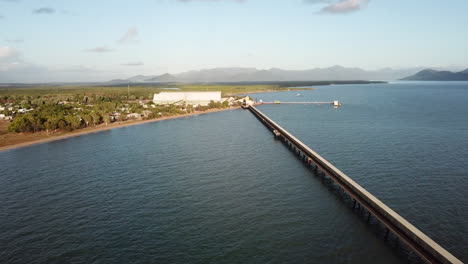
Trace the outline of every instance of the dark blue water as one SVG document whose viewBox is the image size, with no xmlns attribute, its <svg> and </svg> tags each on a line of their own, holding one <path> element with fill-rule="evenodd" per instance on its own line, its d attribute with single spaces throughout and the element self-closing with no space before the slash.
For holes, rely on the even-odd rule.
<svg viewBox="0 0 468 264">
<path fill-rule="evenodd" d="M 312 173 L 278 141 L 274 141 L 270 132 L 248 111 L 236 110 L 123 128 L 0 153 L 0 263 L 242 263 L 399 263 L 404 261 L 399 252 L 382 240 L 378 233 L 355 213 L 337 192 Z M 274 105 L 259 108 L 313 148 L 458 257 L 466 261 L 467 229 L 468 124 L 467 113 L 468 85 L 463 83 L 430 83 L 319 87 L 316 91 L 294 92 L 255 95 L 264 99 L 295 100 L 340 100 L 345 105 L 338 110 L 327 106 L 297 105 Z"/>
<path fill-rule="evenodd" d="M 464 261 L 468 260 L 468 93 L 468 82 L 399 82 L 382 85 L 355 85 L 320 87 L 313 91 L 307 91 L 251 95 L 264 101 L 327 101 L 340 100 L 344 106 L 336 110 L 327 105 L 266 105 L 258 108 L 331 162 L 445 248 Z"/>
</svg>

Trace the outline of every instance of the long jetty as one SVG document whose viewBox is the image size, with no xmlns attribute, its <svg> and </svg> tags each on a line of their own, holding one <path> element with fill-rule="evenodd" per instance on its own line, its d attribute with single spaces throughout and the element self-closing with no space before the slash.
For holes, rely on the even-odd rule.
<svg viewBox="0 0 468 264">
<path fill-rule="evenodd" d="M 368 219 L 372 215 L 380 221 L 385 226 L 386 230 L 385 238 L 387 238 L 390 230 L 397 237 L 406 244 L 425 261 L 428 263 L 451 263 L 462 264 L 462 262 L 442 247 L 373 195 L 310 148 L 253 106 L 249 106 L 249 110 L 268 128 L 272 131 L 274 135 L 295 151 L 308 166 L 314 167 L 315 173 L 319 170 L 326 174 L 337 184 L 354 200 L 353 207 L 362 205 L 368 211 Z"/>
<path fill-rule="evenodd" d="M 282 102 L 278 101 L 276 102 L 263 102 L 258 104 L 334 104 L 334 102 Z"/>
</svg>

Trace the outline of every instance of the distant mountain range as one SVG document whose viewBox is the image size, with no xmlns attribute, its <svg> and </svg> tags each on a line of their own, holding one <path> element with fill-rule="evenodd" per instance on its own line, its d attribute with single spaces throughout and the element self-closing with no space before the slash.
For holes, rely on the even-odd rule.
<svg viewBox="0 0 468 264">
<path fill-rule="evenodd" d="M 403 80 L 432 81 L 468 81 L 468 68 L 463 71 L 458 72 L 444 71 L 439 71 L 430 69 L 426 69 L 421 71 L 420 71 L 413 75 L 403 78 L 401 79 Z"/>
<path fill-rule="evenodd" d="M 254 68 L 216 68 L 185 72 L 177 74 L 171 74 L 167 73 L 160 75 L 139 75 L 124 79 L 115 79 L 108 82 L 112 84 L 139 83 L 146 82 L 150 83 L 185 82 L 251 82 L 274 81 L 318 81 L 333 80 L 337 81 L 350 80 L 397 80 L 413 74 L 423 69 L 423 68 L 396 69 L 386 68 L 374 71 L 368 71 L 358 68 L 348 68 L 340 66 L 334 66 L 326 68 L 317 68 L 305 70 L 285 70 L 277 68 L 273 68 L 265 70 L 261 70 Z"/>
</svg>

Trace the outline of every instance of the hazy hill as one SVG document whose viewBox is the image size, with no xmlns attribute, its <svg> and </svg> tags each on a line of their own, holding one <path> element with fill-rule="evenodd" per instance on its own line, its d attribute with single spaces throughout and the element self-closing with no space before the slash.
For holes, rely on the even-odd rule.
<svg viewBox="0 0 468 264">
<path fill-rule="evenodd" d="M 127 83 L 150 82 L 251 82 L 274 81 L 315 81 L 334 80 L 338 81 L 347 80 L 397 80 L 409 75 L 411 75 L 421 70 L 421 68 L 397 69 L 386 68 L 374 71 L 368 71 L 358 68 L 350 68 L 339 66 L 324 68 L 317 68 L 305 70 L 286 70 L 277 68 L 265 69 L 261 70 L 254 68 L 218 68 L 189 71 L 177 74 L 168 74 L 147 76 L 143 75 L 139 75 L 126 79 L 118 79 L 110 81 L 112 83 Z"/>
<path fill-rule="evenodd" d="M 413 75 L 404 78 L 401 80 L 407 80 L 430 81 L 468 81 L 468 69 L 458 72 L 444 71 L 440 71 L 429 69 L 425 69 Z"/>
<path fill-rule="evenodd" d="M 261 70 L 253 68 L 222 68 L 208 69 L 196 71 L 191 71 L 174 75 L 179 81 L 186 82 L 221 82 L 260 81 L 311 81 L 334 80 L 395 80 L 416 72 L 421 69 L 403 70 L 384 69 L 376 71 L 368 71 L 358 68 L 348 68 L 340 66 L 334 66 L 326 68 L 317 68 L 305 70 L 287 70 L 276 68 Z"/>
<path fill-rule="evenodd" d="M 175 82 L 179 79 L 178 78 L 168 73 L 166 73 L 164 74 L 150 78 L 147 78 L 142 81 L 149 82 Z"/>
<path fill-rule="evenodd" d="M 148 76 L 142 75 L 138 75 L 131 77 L 125 80 L 132 82 L 143 82 L 148 79 L 155 77 L 155 75 L 146 75 Z"/>
</svg>

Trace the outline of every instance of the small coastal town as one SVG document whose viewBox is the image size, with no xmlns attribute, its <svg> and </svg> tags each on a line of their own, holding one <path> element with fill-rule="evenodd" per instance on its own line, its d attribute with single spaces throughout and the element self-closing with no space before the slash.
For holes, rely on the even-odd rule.
<svg viewBox="0 0 468 264">
<path fill-rule="evenodd" d="M 8 149 L 20 146 L 33 144 L 99 131 L 120 127 L 180 117 L 238 108 L 242 105 L 249 105 L 255 102 L 248 96 L 222 96 L 222 91 L 171 91 L 167 92 L 163 91 L 146 97 L 137 97 L 133 95 L 126 97 L 98 94 L 99 93 L 70 95 L 54 94 L 32 96 L 28 95 L 0 96 L 0 149 Z"/>
<path fill-rule="evenodd" d="M 313 85 L 318 83 L 313 82 L 303 83 L 294 83 L 286 82 L 262 84 L 257 83 L 245 84 L 191 84 L 187 83 L 175 84 L 150 84 L 138 83 L 124 85 L 60 84 L 37 85 L 33 84 L 7 85 L 0 86 L 0 150 L 5 150 L 57 140 L 64 138 L 122 127 L 169 119 L 239 108 L 254 103 L 254 99 L 247 95 L 253 93 L 307 90 L 311 90 L 315 88 L 294 87 L 302 85 Z"/>
<path fill-rule="evenodd" d="M 103 123 L 107 125 L 113 122 L 131 120 L 144 120 L 184 114 L 211 109 L 227 108 L 233 106 L 238 106 L 243 102 L 251 102 L 250 97 L 221 97 L 221 91 L 213 92 L 162 92 L 154 95 L 153 100 L 114 100 L 109 97 L 96 95 L 92 96 L 69 96 L 62 98 L 58 96 L 33 98 L 29 96 L 24 96 L 13 98 L 6 96 L 0 99 L 0 120 L 9 121 L 8 132 L 36 132 L 41 131 L 54 132 L 58 130 L 70 131 Z"/>
</svg>

